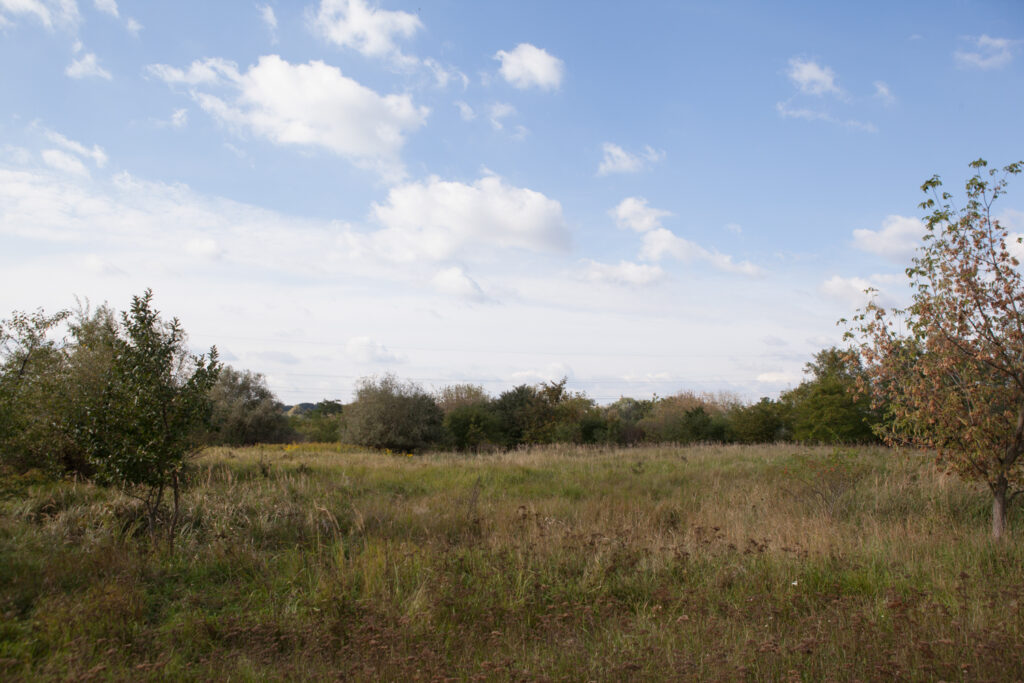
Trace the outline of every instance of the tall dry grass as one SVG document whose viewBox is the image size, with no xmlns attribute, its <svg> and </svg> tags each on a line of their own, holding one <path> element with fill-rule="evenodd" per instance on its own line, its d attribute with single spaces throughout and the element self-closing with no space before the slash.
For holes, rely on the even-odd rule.
<svg viewBox="0 0 1024 683">
<path fill-rule="evenodd" d="M 1024 556 L 1019 511 L 1006 542 L 994 544 L 987 539 L 987 493 L 935 471 L 927 455 L 876 449 L 840 451 L 789 445 L 618 448 L 548 447 L 471 457 L 445 453 L 420 457 L 388 456 L 343 447 L 307 445 L 211 450 L 190 473 L 184 520 L 172 551 L 149 540 L 141 512 L 131 498 L 80 483 L 7 482 L 0 514 L 0 673 L 20 678 L 411 678 L 620 680 L 624 678 L 1014 680 L 1024 676 Z"/>
</svg>

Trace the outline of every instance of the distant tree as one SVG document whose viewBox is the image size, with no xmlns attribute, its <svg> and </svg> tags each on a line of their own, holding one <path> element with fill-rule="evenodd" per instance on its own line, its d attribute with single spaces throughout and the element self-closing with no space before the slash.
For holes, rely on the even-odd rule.
<svg viewBox="0 0 1024 683">
<path fill-rule="evenodd" d="M 537 391 L 533 386 L 522 384 L 505 391 L 497 399 L 494 407 L 500 421 L 504 443 L 508 448 L 525 443 L 532 435 L 533 426 L 539 409 Z"/>
<path fill-rule="evenodd" d="M 880 419 L 879 412 L 864 400 L 857 400 L 856 392 L 859 380 L 864 376 L 864 370 L 858 357 L 835 346 L 818 352 L 805 366 L 805 373 L 810 376 L 797 387 L 783 394 L 780 399 L 784 419 L 794 440 L 803 442 L 824 443 L 868 443 L 878 440 L 873 429 Z"/>
<path fill-rule="evenodd" d="M 314 442 L 335 442 L 340 440 L 344 407 L 340 401 L 326 399 L 317 403 L 306 413 L 289 416 L 289 421 L 293 430 L 302 436 L 304 440 Z"/>
<path fill-rule="evenodd" d="M 992 535 L 999 539 L 1004 534 L 1008 504 L 1024 491 L 1024 281 L 1017 256 L 1022 238 L 1012 235 L 992 214 L 992 205 L 1005 192 L 1008 179 L 1024 170 L 1024 161 L 1011 164 L 998 171 L 980 159 L 970 165 L 976 172 L 966 183 L 967 202 L 962 209 L 954 208 L 937 175 L 921 185 L 928 198 L 920 207 L 931 212 L 926 218 L 926 232 L 908 273 L 914 298 L 908 309 L 888 311 L 874 301 L 854 317 L 848 335 L 856 341 L 867 372 L 860 387 L 886 408 L 890 419 L 882 431 L 890 443 L 908 443 L 937 450 L 939 463 L 948 470 L 985 483 L 992 494 Z"/>
<path fill-rule="evenodd" d="M 657 399 L 649 412 L 639 423 L 649 441 L 686 443 L 703 442 L 721 442 L 727 440 L 728 424 L 727 414 L 736 399 L 730 396 L 726 399 L 708 394 L 698 395 L 691 392 L 681 392 L 673 396 Z"/>
<path fill-rule="evenodd" d="M 466 403 L 450 408 L 443 418 L 443 425 L 451 446 L 462 451 L 477 451 L 501 445 L 503 441 L 502 423 L 493 401 L 487 400 L 473 403 Z"/>
<path fill-rule="evenodd" d="M 263 375 L 246 370 L 240 371 L 226 365 L 221 370 L 216 383 L 211 389 L 212 413 L 210 436 L 210 444 L 240 446 L 261 443 L 285 443 L 293 441 L 297 436 L 284 413 L 283 408 L 267 385 Z"/>
<path fill-rule="evenodd" d="M 746 406 L 737 407 L 729 413 L 730 432 L 733 439 L 741 443 L 771 443 L 786 437 L 781 404 L 764 396 L 756 403 Z"/>
<path fill-rule="evenodd" d="M 636 443 L 644 440 L 645 434 L 644 430 L 639 423 L 650 414 L 656 401 L 651 399 L 639 400 L 627 397 L 622 397 L 605 408 L 605 415 L 607 440 L 615 443 L 630 444 Z"/>
<path fill-rule="evenodd" d="M 371 447 L 413 452 L 424 449 L 438 442 L 442 436 L 442 413 L 432 396 L 415 383 L 401 381 L 394 375 L 388 374 L 380 378 L 365 378 L 360 380 L 356 393 L 356 400 L 345 408 L 343 434 L 345 439 L 355 444 Z"/>
<path fill-rule="evenodd" d="M 462 406 L 486 403 L 492 399 L 484 388 L 480 386 L 466 383 L 447 385 L 436 393 L 436 402 L 446 415 L 454 409 Z"/>
<path fill-rule="evenodd" d="M 169 538 L 173 538 L 179 515 L 182 472 L 188 458 L 201 449 L 204 429 L 208 426 L 212 407 L 209 393 L 217 379 L 220 368 L 215 347 L 206 355 L 195 356 L 188 352 L 185 333 L 177 318 L 165 323 L 152 306 L 152 292 L 147 290 L 142 296 L 133 297 L 130 310 L 122 314 L 120 328 L 113 344 L 111 363 L 103 391 L 103 417 L 81 433 L 98 481 L 120 486 L 143 501 L 152 533 L 167 490 L 172 492 L 173 512 L 169 527 Z"/>
</svg>

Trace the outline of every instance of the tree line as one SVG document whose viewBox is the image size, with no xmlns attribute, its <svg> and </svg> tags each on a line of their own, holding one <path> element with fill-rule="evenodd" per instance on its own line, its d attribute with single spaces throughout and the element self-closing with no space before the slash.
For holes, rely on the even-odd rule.
<svg viewBox="0 0 1024 683">
<path fill-rule="evenodd" d="M 976 174 L 966 182 L 967 204 L 957 209 L 937 176 L 924 182 L 925 235 L 908 272 L 913 302 L 904 309 L 887 310 L 874 299 L 847 322 L 848 349 L 823 349 L 806 365 L 807 380 L 779 397 L 747 404 L 727 395 L 682 393 L 662 398 L 622 398 L 606 407 L 567 387 L 567 380 L 516 386 L 493 397 L 474 384 L 449 385 L 434 394 L 392 375 L 362 379 L 351 404 L 325 400 L 306 413 L 286 414 L 261 375 L 222 366 L 214 348 L 199 356 L 189 352 L 178 319 L 164 321 L 153 307 L 151 291 L 133 298 L 130 310 L 118 314 L 107 306 L 55 313 L 16 313 L 0 324 L 0 472 L 35 469 L 57 475 L 71 473 L 132 490 L 142 499 L 153 523 L 168 490 L 174 502 L 173 529 L 183 469 L 189 456 L 205 446 L 300 440 L 338 441 L 407 453 L 433 448 L 480 451 L 550 443 L 601 444 L 800 441 L 822 443 L 865 443 L 877 440 L 932 449 L 945 470 L 983 482 L 993 492 L 992 535 L 1002 536 L 1011 502 L 1024 493 L 1024 280 L 1017 255 L 1024 250 L 1024 236 L 1010 233 L 994 215 L 992 205 L 1005 191 L 1010 178 L 1024 171 L 1024 161 L 993 170 L 981 159 L 971 164 Z"/>
</svg>

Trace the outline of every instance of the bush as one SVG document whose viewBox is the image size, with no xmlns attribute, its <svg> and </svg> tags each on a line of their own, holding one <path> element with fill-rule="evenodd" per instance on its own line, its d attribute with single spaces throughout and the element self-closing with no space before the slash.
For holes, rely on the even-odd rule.
<svg viewBox="0 0 1024 683">
<path fill-rule="evenodd" d="M 442 434 L 442 412 L 435 402 L 433 397 L 413 382 L 402 382 L 394 375 L 388 374 L 381 378 L 365 378 L 360 381 L 356 393 L 356 400 L 345 409 L 343 424 L 343 438 L 352 443 L 368 447 L 413 452 L 424 449 L 440 441 Z"/>
</svg>

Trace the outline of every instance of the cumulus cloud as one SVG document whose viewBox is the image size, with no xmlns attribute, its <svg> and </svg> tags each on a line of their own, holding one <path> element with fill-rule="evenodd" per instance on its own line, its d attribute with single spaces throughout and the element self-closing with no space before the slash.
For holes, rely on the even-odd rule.
<svg viewBox="0 0 1024 683">
<path fill-rule="evenodd" d="M 460 267 L 454 266 L 438 271 L 431 280 L 431 284 L 438 292 L 455 297 L 478 302 L 485 301 L 487 298 L 479 284 Z"/>
<path fill-rule="evenodd" d="M 658 261 L 668 256 L 687 263 L 699 260 L 710 264 L 719 270 L 751 276 L 760 275 L 762 270 L 748 261 L 734 262 L 731 256 L 713 250 L 709 250 L 691 241 L 677 236 L 669 230 L 662 227 L 661 218 L 673 215 L 670 212 L 650 207 L 646 199 L 638 197 L 629 197 L 621 202 L 609 212 L 620 228 L 628 228 L 643 234 L 640 258 L 649 261 Z"/>
<path fill-rule="evenodd" d="M 120 17 L 116 0 L 94 0 L 94 5 L 96 9 L 117 18 Z"/>
<path fill-rule="evenodd" d="M 71 62 L 65 70 L 66 75 L 72 78 L 79 79 L 94 77 L 112 81 L 112 76 L 110 72 L 100 66 L 97 56 L 93 53 L 86 53 Z"/>
<path fill-rule="evenodd" d="M 734 262 L 732 256 L 713 250 L 709 250 L 691 241 L 677 236 L 667 229 L 659 228 L 648 231 L 644 235 L 640 257 L 646 260 L 656 261 L 668 256 L 684 262 L 703 261 L 724 272 L 753 276 L 761 275 L 763 270 L 748 261 Z"/>
<path fill-rule="evenodd" d="M 56 149 L 43 150 L 41 154 L 43 161 L 49 166 L 60 171 L 77 175 L 88 176 L 89 172 L 88 170 L 78 157 Z"/>
<path fill-rule="evenodd" d="M 826 94 L 843 95 L 843 91 L 836 83 L 836 74 L 830 67 L 822 66 L 812 60 L 796 57 L 789 59 L 788 77 L 801 93 L 821 96 Z"/>
<path fill-rule="evenodd" d="M 859 249 L 899 261 L 904 261 L 910 258 L 921 243 L 921 239 L 925 232 L 923 223 L 918 218 L 895 215 L 889 215 L 884 219 L 880 230 L 857 229 L 853 233 L 854 245 Z"/>
<path fill-rule="evenodd" d="M 537 251 L 563 250 L 568 244 L 569 235 L 559 202 L 530 189 L 511 186 L 498 176 L 489 175 L 469 184 L 431 177 L 424 181 L 408 183 L 391 189 L 385 202 L 373 205 L 372 216 L 384 228 L 368 235 L 354 234 L 349 236 L 352 248 L 386 256 L 390 260 L 407 262 L 422 258 L 444 260 L 459 255 L 480 254 L 498 249 L 515 248 Z"/>
<path fill-rule="evenodd" d="M 316 31 L 338 46 L 351 48 L 368 57 L 385 57 L 401 62 L 417 61 L 402 54 L 396 43 L 400 39 L 411 38 L 423 25 L 416 15 L 406 12 L 385 10 L 372 6 L 364 0 L 322 0 L 318 10 L 312 20 L 312 25 Z"/>
<path fill-rule="evenodd" d="M 654 149 L 647 145 L 641 155 L 633 155 L 614 143 L 607 142 L 602 145 L 603 153 L 603 158 L 598 168 L 597 174 L 601 176 L 613 173 L 634 173 L 639 171 L 645 166 L 645 162 L 655 163 L 663 159 L 666 154 L 662 151 Z"/>
<path fill-rule="evenodd" d="M 623 260 L 616 264 L 605 264 L 587 259 L 583 277 L 589 281 L 634 286 L 644 286 L 656 283 L 664 279 L 665 273 L 658 265 L 640 264 Z"/>
<path fill-rule="evenodd" d="M 144 28 L 138 21 L 133 18 L 129 18 L 125 23 L 125 27 L 133 36 L 137 36 L 139 32 Z"/>
<path fill-rule="evenodd" d="M 1005 66 L 1013 60 L 1013 49 L 1017 41 L 1004 38 L 996 38 L 984 35 L 967 39 L 971 44 L 972 50 L 957 50 L 954 54 L 954 58 L 957 64 L 964 68 L 993 69 Z"/>
<path fill-rule="evenodd" d="M 170 121 L 172 127 L 181 128 L 188 124 L 188 110 L 184 108 L 174 110 L 172 114 Z"/>
<path fill-rule="evenodd" d="M 186 71 L 165 65 L 152 65 L 148 72 L 168 83 L 196 86 L 190 93 L 202 109 L 229 127 L 250 131 L 277 144 L 324 148 L 349 160 L 358 167 L 372 169 L 388 181 L 395 182 L 404 177 L 404 168 L 400 160 L 400 151 L 407 135 L 424 125 L 429 111 L 426 107 L 416 106 L 408 94 L 381 95 L 342 74 L 337 68 L 316 60 L 305 64 L 292 64 L 275 55 L 262 57 L 244 74 L 232 63 L 217 58 L 194 62 Z M 218 95 L 197 88 L 218 89 Z M 222 90 L 229 91 L 226 97 L 219 96 Z"/>
<path fill-rule="evenodd" d="M 844 304 L 851 309 L 860 308 L 867 304 L 870 300 L 875 299 L 884 306 L 897 305 L 899 301 L 905 298 L 907 294 L 906 286 L 908 282 L 903 275 L 885 274 L 874 274 L 868 277 L 852 277 L 846 278 L 836 275 L 822 283 L 818 289 L 821 293 L 836 301 Z"/>
<path fill-rule="evenodd" d="M 545 90 L 555 90 L 560 87 L 564 74 L 564 63 L 543 49 L 527 43 L 521 43 L 511 51 L 499 50 L 493 58 L 502 62 L 499 71 L 505 80 L 518 89 L 525 89 L 536 87 Z"/>
<path fill-rule="evenodd" d="M 644 232 L 661 227 L 661 218 L 671 216 L 671 212 L 649 207 L 646 199 L 639 197 L 630 197 L 623 200 L 609 212 L 616 221 L 618 227 L 631 229 L 638 232 Z"/>
<path fill-rule="evenodd" d="M 399 363 L 405 361 L 402 357 L 392 352 L 384 345 L 369 337 L 361 336 L 349 339 L 345 346 L 346 354 L 355 360 L 362 363 Z"/>
</svg>

